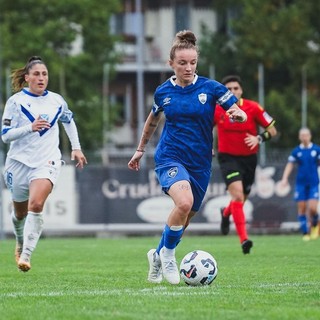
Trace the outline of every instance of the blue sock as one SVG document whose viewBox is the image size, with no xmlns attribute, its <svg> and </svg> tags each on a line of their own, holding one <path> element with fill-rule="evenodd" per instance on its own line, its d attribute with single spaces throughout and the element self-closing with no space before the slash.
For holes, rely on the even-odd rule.
<svg viewBox="0 0 320 320">
<path fill-rule="evenodd" d="M 304 215 L 299 215 L 298 218 L 298 220 L 300 224 L 300 229 L 303 235 L 304 234 L 308 234 L 308 232 L 307 217 Z"/>
<path fill-rule="evenodd" d="M 158 246 L 156 250 L 156 251 L 159 255 L 161 249 L 165 244 L 165 238 L 166 234 L 169 234 L 169 238 L 172 238 L 173 242 L 175 242 L 175 244 L 173 248 L 172 249 L 174 248 L 178 245 L 181 240 L 181 237 L 183 233 L 184 229 L 182 226 L 182 230 L 175 231 L 170 229 L 171 228 L 167 225 L 165 225 L 165 227 L 162 233 L 162 235 Z M 172 248 L 167 247 L 168 244 L 170 247 L 170 241 L 172 240 L 167 241 L 166 247 L 169 249 L 171 249 Z"/>
<path fill-rule="evenodd" d="M 318 214 L 314 214 L 316 215 L 312 216 L 312 226 L 315 227 L 318 225 L 318 221 L 319 217 L 318 219 Z"/>
<path fill-rule="evenodd" d="M 156 251 L 159 255 L 161 249 L 164 245 L 164 239 L 165 229 L 162 233 L 162 237 L 161 238 L 158 246 L 156 250 Z"/>
<path fill-rule="evenodd" d="M 164 231 L 164 246 L 169 249 L 174 249 L 180 241 L 181 238 L 184 230 L 183 226 L 182 225 L 180 229 L 179 226 L 172 226 L 171 228 L 167 225 L 166 224 Z"/>
</svg>

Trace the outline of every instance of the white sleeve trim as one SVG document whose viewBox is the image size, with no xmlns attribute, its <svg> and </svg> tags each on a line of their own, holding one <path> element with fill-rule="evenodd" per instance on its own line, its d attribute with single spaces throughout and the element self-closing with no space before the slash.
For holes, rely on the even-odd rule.
<svg viewBox="0 0 320 320">
<path fill-rule="evenodd" d="M 75 123 L 73 119 L 71 119 L 70 123 L 62 123 L 63 126 L 69 139 L 71 144 L 72 150 L 81 150 L 81 147 L 78 134 L 77 128 Z"/>
</svg>

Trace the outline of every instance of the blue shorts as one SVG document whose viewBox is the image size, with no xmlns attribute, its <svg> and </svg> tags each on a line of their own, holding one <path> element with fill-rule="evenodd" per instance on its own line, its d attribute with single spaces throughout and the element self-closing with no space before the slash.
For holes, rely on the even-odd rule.
<svg viewBox="0 0 320 320">
<path fill-rule="evenodd" d="M 314 199 L 318 200 L 319 196 L 319 186 L 317 185 L 312 186 L 308 185 L 302 185 L 296 184 L 294 196 L 294 199 L 297 201 L 305 201 L 309 200 Z"/>
<path fill-rule="evenodd" d="M 194 202 L 192 207 L 192 211 L 199 211 L 207 189 L 210 179 L 211 173 L 211 169 L 199 172 L 189 171 L 182 165 L 179 163 L 174 162 L 164 165 L 156 166 L 155 170 L 158 180 L 164 192 L 167 193 L 170 188 L 175 182 L 185 180 L 189 181 L 191 186 L 194 199 Z"/>
</svg>

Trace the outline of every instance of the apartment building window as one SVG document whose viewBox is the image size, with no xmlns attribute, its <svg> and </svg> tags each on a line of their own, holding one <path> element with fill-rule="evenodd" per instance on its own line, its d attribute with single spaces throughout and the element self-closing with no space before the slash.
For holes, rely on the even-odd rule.
<svg viewBox="0 0 320 320">
<path fill-rule="evenodd" d="M 129 13 L 116 14 L 116 15 L 111 16 L 110 23 L 110 30 L 112 34 L 123 35 L 136 35 L 138 32 L 137 15 L 134 11 L 133 13 L 129 12 Z"/>
<path fill-rule="evenodd" d="M 190 2 L 188 1 L 175 1 L 174 7 L 175 9 L 175 24 L 176 32 L 180 31 L 181 30 L 190 29 Z"/>
<path fill-rule="evenodd" d="M 119 35 L 124 33 L 124 15 L 122 14 L 115 14 L 111 16 L 110 21 L 110 30 L 111 34 L 114 34 Z"/>
</svg>

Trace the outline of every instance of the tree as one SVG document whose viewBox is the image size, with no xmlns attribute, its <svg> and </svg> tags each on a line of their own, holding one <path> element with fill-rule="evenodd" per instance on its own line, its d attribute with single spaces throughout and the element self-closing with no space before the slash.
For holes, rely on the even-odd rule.
<svg viewBox="0 0 320 320">
<path fill-rule="evenodd" d="M 218 56 L 220 60 L 219 67 L 224 69 L 219 71 L 219 75 L 232 72 L 239 73 L 245 81 L 245 92 L 248 97 L 257 99 L 257 67 L 259 63 L 263 63 L 265 70 L 265 105 L 267 109 L 276 119 L 281 138 L 277 142 L 278 147 L 289 147 L 296 143 L 297 137 L 297 132 L 301 125 L 301 103 L 302 69 L 307 70 L 308 82 L 308 125 L 316 137 L 320 133 L 317 125 L 314 120 L 320 116 L 319 92 L 317 84 L 320 75 L 319 60 L 320 36 L 320 23 L 318 18 L 320 13 L 320 4 L 314 1 L 292 0 L 248 0 L 230 1 L 214 1 L 215 8 L 219 11 L 219 16 L 232 18 L 224 19 L 226 28 L 220 28 L 220 34 L 210 35 L 215 42 L 206 41 L 200 51 L 206 55 L 206 61 L 213 61 Z M 233 49 L 225 53 L 226 44 Z M 219 45 L 219 38 L 224 40 Z"/>
<path fill-rule="evenodd" d="M 99 0 L 40 0 L 36 1 L 32 0 L 0 0 L 0 38 L 2 49 L 2 58 L 3 66 L 13 69 L 22 67 L 30 56 L 39 55 L 43 58 L 49 68 L 49 90 L 59 92 L 64 96 L 75 115 L 83 148 L 89 152 L 101 147 L 102 131 L 102 105 L 101 101 L 102 77 L 103 64 L 108 63 L 113 64 L 115 58 L 109 55 L 113 50 L 115 37 L 110 34 L 109 25 L 110 16 L 120 10 L 120 2 L 116 0 L 103 1 Z M 74 46 L 78 43 L 78 48 Z"/>
</svg>

